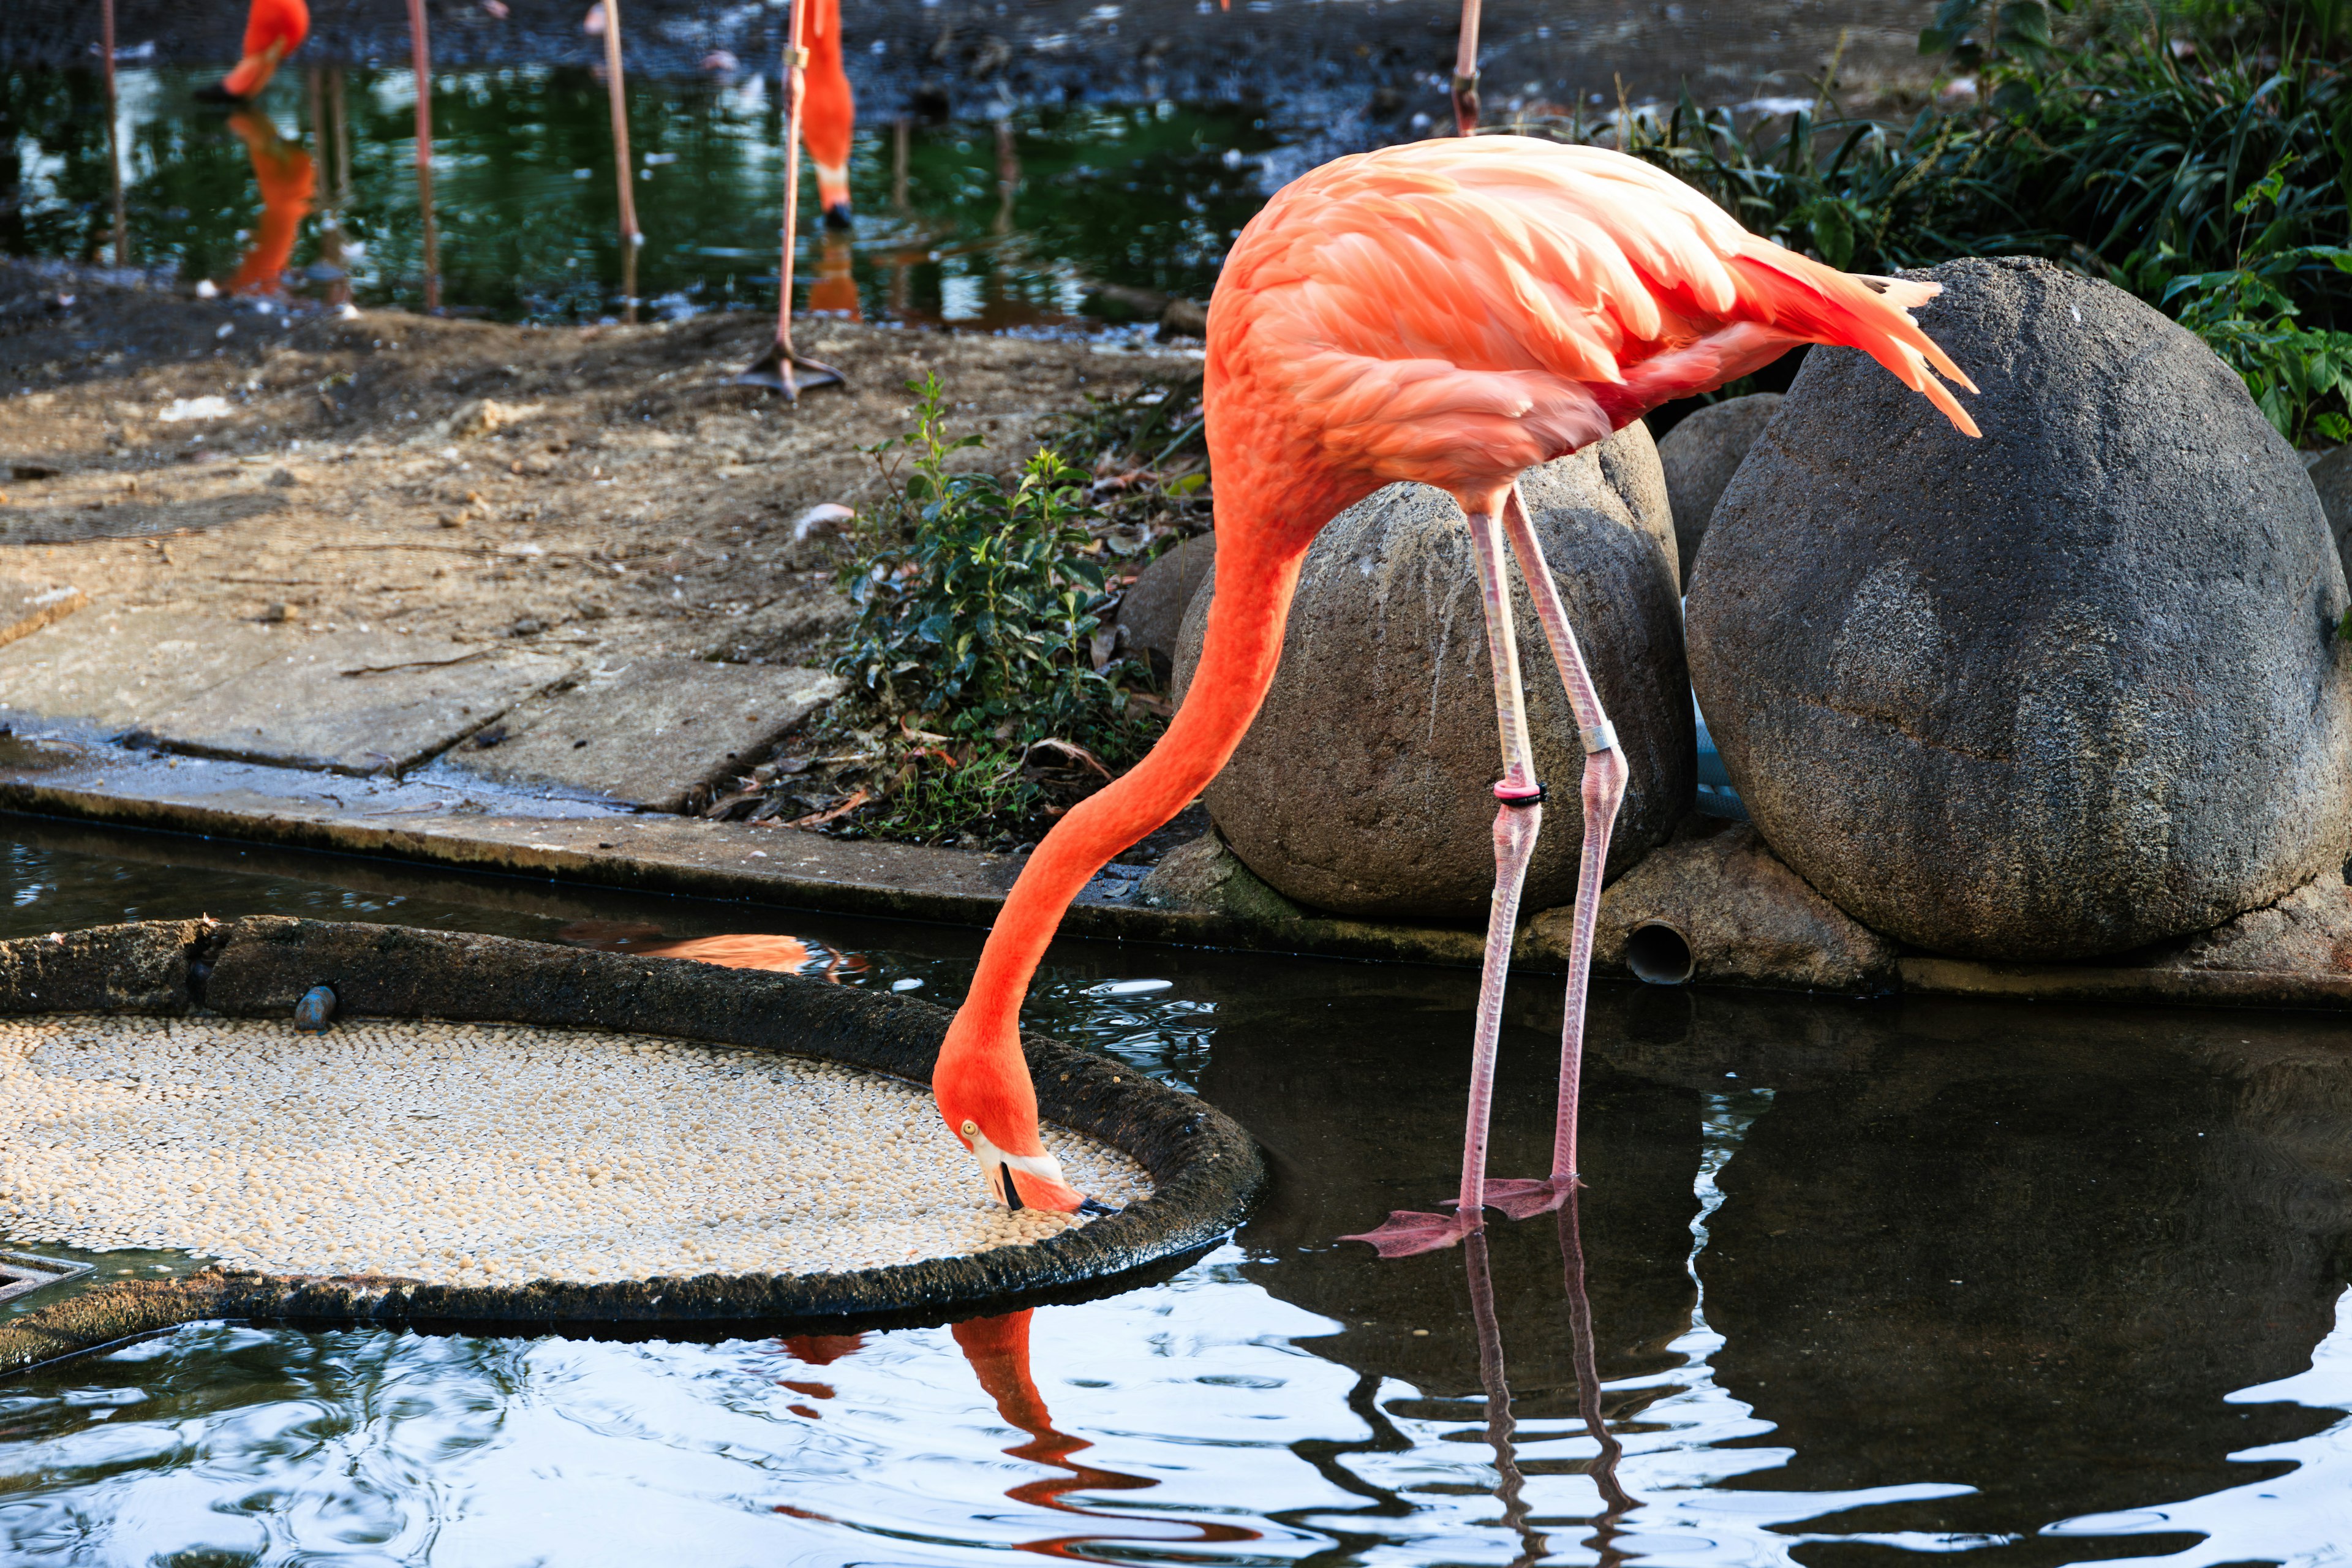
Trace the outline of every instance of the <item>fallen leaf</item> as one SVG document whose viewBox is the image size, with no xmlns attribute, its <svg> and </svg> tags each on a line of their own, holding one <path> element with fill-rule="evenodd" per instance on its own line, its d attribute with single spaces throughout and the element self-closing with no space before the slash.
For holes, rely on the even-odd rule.
<svg viewBox="0 0 2352 1568">
<path fill-rule="evenodd" d="M 862 786 L 842 803 L 827 810 L 780 824 L 787 828 L 807 828 L 824 825 L 849 814 L 868 802 L 870 797 L 867 790 Z"/>
</svg>

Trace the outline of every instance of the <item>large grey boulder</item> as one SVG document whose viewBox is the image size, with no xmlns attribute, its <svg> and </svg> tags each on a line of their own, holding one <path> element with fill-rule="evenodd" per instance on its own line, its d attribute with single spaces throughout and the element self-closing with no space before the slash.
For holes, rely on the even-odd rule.
<svg viewBox="0 0 2352 1568">
<path fill-rule="evenodd" d="M 1985 435 L 1974 441 L 1857 352 L 1815 349 L 1713 515 L 1687 605 L 1693 680 L 1732 781 L 1771 847 L 1820 892 L 1875 930 L 1937 952 L 1985 958 L 2063 959 L 2105 953 L 2204 928 L 2272 901 L 2342 859 L 2352 844 L 2352 670 L 2332 628 L 2347 605 L 2346 580 L 2312 484 L 2235 375 L 2190 334 L 2117 289 L 2035 260 L 1970 261 L 1934 269 L 1945 290 L 1918 318 L 1983 390 L 1964 400 Z"/>
<path fill-rule="evenodd" d="M 1781 404 L 1781 394 L 1761 393 L 1727 399 L 1702 407 L 1681 420 L 1658 443 L 1658 451 L 1672 507 L 1681 583 L 1688 584 L 1696 554 L 1717 504 L 1752 444 Z"/>
<path fill-rule="evenodd" d="M 1222 837 L 1255 875 L 1291 900 L 1339 914 L 1483 919 L 1493 878 L 1491 784 L 1501 775 L 1490 668 L 1469 537 L 1454 500 L 1433 488 L 1399 485 L 1384 489 L 1327 524 L 1306 559 L 1274 688 L 1249 734 L 1203 797 Z M 1630 763 L 1631 781 L 1608 862 L 1613 875 L 1671 833 L 1694 795 L 1694 740 L 1681 641 L 1669 511 L 1653 442 L 1638 423 L 1600 446 L 1528 473 L 1525 491 L 1555 578 Z M 1572 899 L 1581 840 L 1577 795 L 1583 761 L 1576 724 L 1526 591 L 1514 574 L 1514 601 L 1538 776 L 1553 789 L 1523 904 L 1533 910 Z M 1187 617 L 1176 667 L 1180 697 L 1197 661 L 1213 581 L 1197 595 Z"/>
</svg>

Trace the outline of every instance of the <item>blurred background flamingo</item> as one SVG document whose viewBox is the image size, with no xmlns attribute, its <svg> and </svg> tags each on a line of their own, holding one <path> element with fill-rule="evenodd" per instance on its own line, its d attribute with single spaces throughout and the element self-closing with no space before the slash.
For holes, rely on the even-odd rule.
<svg viewBox="0 0 2352 1568">
<path fill-rule="evenodd" d="M 215 101 L 244 102 L 262 92 L 277 69 L 306 39 L 310 26 L 310 15 L 305 0 L 252 0 L 239 63 L 217 86 L 198 89 L 198 97 Z"/>
<path fill-rule="evenodd" d="M 848 171 L 855 124 L 855 97 L 844 68 L 839 0 L 813 0 L 810 9 L 809 64 L 806 70 L 802 137 L 814 168 L 824 222 L 829 227 L 848 228 L 854 224 Z"/>
</svg>

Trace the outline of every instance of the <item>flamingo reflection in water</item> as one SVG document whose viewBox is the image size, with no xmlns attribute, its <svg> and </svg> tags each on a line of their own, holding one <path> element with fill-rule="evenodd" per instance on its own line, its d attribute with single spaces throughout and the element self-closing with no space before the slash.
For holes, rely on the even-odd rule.
<svg viewBox="0 0 2352 1568">
<path fill-rule="evenodd" d="M 273 120 L 256 110 L 241 109 L 228 116 L 227 124 L 247 147 L 262 203 L 262 215 L 236 273 L 223 287 L 225 293 L 277 299 L 285 293 L 284 275 L 299 236 L 301 219 L 310 211 L 317 185 L 314 160 L 299 143 L 286 142 Z"/>
<path fill-rule="evenodd" d="M 1637 1505 L 1615 1476 L 1622 1447 L 1603 1421 L 1592 1320 L 1587 1293 L 1576 1191 L 1557 1212 L 1580 1415 L 1599 1451 L 1583 1468 L 1593 1479 L 1603 1506 L 1590 1543 L 1603 1568 L 1615 1568 L 1628 1554 L 1613 1546 L 1622 1517 Z M 1465 1258 L 1486 1405 L 1486 1434 L 1500 1479 L 1495 1493 L 1504 1510 L 1503 1523 L 1519 1536 L 1522 1549 L 1513 1566 L 1538 1563 L 1550 1552 L 1548 1537 L 1532 1526 L 1517 1457 L 1517 1436 L 1485 1235 L 1477 1232 L 1465 1238 Z"/>
<path fill-rule="evenodd" d="M 637 955 L 691 959 L 721 966 L 802 974 L 821 969 L 821 978 L 833 982 L 865 972 L 869 965 L 862 955 L 837 952 L 788 934 L 731 933 L 688 939 L 668 939 L 657 927 L 642 923 L 591 920 L 575 921 L 558 931 L 558 939 L 572 945 Z"/>
<path fill-rule="evenodd" d="M 1063 1499 L 1071 1491 L 1131 1491 L 1157 1488 L 1159 1480 L 1076 1462 L 1072 1457 L 1093 1446 L 1092 1441 L 1058 1431 L 1032 1373 L 1029 1355 L 1034 1309 L 955 1323 L 950 1334 L 1003 1422 L 1027 1435 L 1027 1440 L 1002 1450 L 1011 1458 L 1066 1472 L 1020 1483 L 1003 1493 L 1013 1501 L 1066 1515 L 1147 1528 L 1146 1534 L 1085 1530 L 1014 1543 L 1017 1549 L 1048 1557 L 1083 1561 L 1097 1559 L 1087 1548 L 1117 1542 L 1173 1546 L 1233 1544 L 1260 1540 L 1259 1532 L 1243 1526 L 1083 1508 Z M 782 1349 L 810 1366 L 824 1366 L 862 1348 L 863 1336 L 794 1336 L 780 1342 Z M 832 1385 L 809 1380 L 779 1379 L 779 1385 L 814 1400 L 835 1397 Z M 827 1516 L 789 1505 L 778 1505 L 774 1510 L 795 1518 L 838 1523 Z M 794 1414 L 818 1420 L 822 1414 L 810 1405 L 788 1405 Z"/>
</svg>

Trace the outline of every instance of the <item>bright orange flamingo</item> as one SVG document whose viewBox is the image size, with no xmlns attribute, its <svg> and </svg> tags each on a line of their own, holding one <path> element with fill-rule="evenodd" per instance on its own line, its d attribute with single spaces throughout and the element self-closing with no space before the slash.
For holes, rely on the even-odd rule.
<svg viewBox="0 0 2352 1568">
<path fill-rule="evenodd" d="M 827 226 L 845 229 L 854 224 L 847 172 L 855 124 L 855 97 L 844 68 L 839 0 L 815 0 L 813 8 L 810 60 L 805 78 L 806 95 L 803 124 L 803 141 L 814 167 L 822 212 Z"/>
<path fill-rule="evenodd" d="M 224 288 L 230 294 L 274 297 L 283 293 L 283 276 L 297 240 L 301 218 L 310 210 L 316 184 L 314 162 L 305 149 L 284 141 L 275 122 L 257 110 L 240 110 L 229 115 L 228 125 L 247 148 L 263 205 L 262 217 L 236 271 Z"/>
<path fill-rule="evenodd" d="M 252 0 L 239 64 L 216 86 L 200 89 L 198 96 L 216 100 L 245 102 L 260 94 L 279 65 L 300 47 L 310 29 L 310 15 L 305 0 Z"/>
<path fill-rule="evenodd" d="M 1864 351 L 1974 435 L 1975 426 L 1930 369 L 1974 388 L 1906 313 L 1938 292 L 1931 282 L 1853 278 L 1750 234 L 1688 186 L 1639 161 L 1601 149 L 1497 136 L 1422 142 L 1337 160 L 1286 186 L 1250 224 L 1229 252 L 1210 309 L 1204 408 L 1218 501 L 1215 595 L 1188 699 L 1154 750 L 1127 774 L 1068 811 L 1030 858 L 996 921 L 933 1075 L 937 1104 L 994 1192 L 1010 1203 L 1072 1212 L 1086 1204 L 1039 1142 L 1034 1093 L 1017 1039 L 1019 1004 L 1065 909 L 1108 858 L 1171 818 L 1217 773 L 1248 729 L 1275 676 L 1288 607 L 1306 552 L 1328 518 L 1390 482 L 1416 481 L 1451 491 L 1466 514 L 1488 633 L 1503 762 L 1494 836 L 1497 865 L 1477 1013 L 1459 1205 L 1455 1215 L 1399 1213 L 1365 1238 L 1389 1257 L 1451 1245 L 1479 1226 L 1488 1201 L 1516 1218 L 1557 1208 L 1576 1183 L 1576 1117 L 1586 979 L 1606 847 L 1628 773 L 1517 488 L 1521 471 L 1597 442 L 1660 404 L 1725 384 L 1810 341 Z M 1488 1103 L 1517 901 L 1546 798 L 1528 746 L 1502 551 L 1506 535 L 1525 575 L 1581 732 L 1583 837 L 1563 1034 L 1558 1131 L 1550 1176 L 1487 1184 L 1485 1173 Z"/>
</svg>

